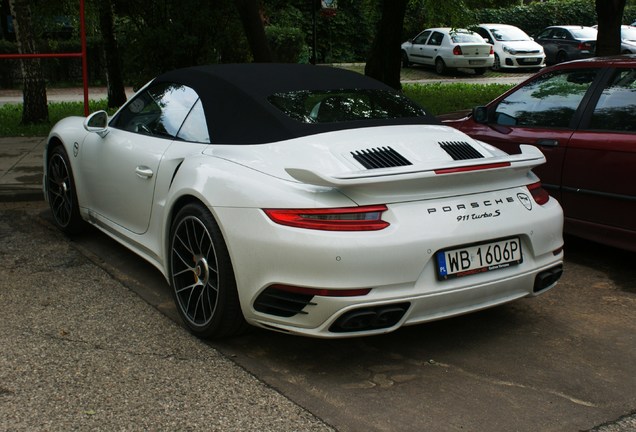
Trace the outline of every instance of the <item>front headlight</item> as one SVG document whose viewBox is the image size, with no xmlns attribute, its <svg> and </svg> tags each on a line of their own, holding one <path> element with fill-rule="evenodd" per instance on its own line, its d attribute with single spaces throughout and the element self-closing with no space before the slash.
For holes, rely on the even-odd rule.
<svg viewBox="0 0 636 432">
<path fill-rule="evenodd" d="M 518 52 L 516 50 L 505 45 L 503 45 L 503 51 L 512 55 L 514 55 Z"/>
</svg>

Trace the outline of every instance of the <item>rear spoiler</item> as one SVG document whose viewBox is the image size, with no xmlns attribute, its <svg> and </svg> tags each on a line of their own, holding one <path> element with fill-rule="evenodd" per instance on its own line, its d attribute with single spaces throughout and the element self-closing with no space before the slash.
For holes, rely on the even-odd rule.
<svg viewBox="0 0 636 432">
<path fill-rule="evenodd" d="M 487 171 L 511 169 L 518 171 L 527 171 L 546 162 L 545 156 L 538 148 L 531 145 L 520 145 L 521 154 L 503 156 L 494 158 L 453 161 L 440 166 L 435 166 L 431 164 L 385 169 L 378 169 L 350 172 L 341 174 L 325 175 L 309 169 L 289 168 L 284 169 L 291 177 L 303 183 L 307 184 L 337 188 L 342 188 L 387 183 L 410 181 L 428 178 L 439 178 L 439 176 L 454 176 L 476 171 Z"/>
</svg>

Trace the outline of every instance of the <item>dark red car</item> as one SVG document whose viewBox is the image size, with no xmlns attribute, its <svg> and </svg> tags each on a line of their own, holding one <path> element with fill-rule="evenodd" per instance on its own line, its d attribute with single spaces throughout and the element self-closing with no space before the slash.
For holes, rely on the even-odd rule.
<svg viewBox="0 0 636 432">
<path fill-rule="evenodd" d="M 534 144 L 546 155 L 547 163 L 533 170 L 542 180 L 544 186 L 562 205 L 566 219 L 565 232 L 616 247 L 636 251 L 636 55 L 624 55 L 617 57 L 595 58 L 559 64 L 545 69 L 507 92 L 484 107 L 476 107 L 468 117 L 457 120 L 445 120 L 445 124 L 458 128 L 475 138 L 491 144 L 509 153 L 519 153 L 519 144 Z"/>
</svg>

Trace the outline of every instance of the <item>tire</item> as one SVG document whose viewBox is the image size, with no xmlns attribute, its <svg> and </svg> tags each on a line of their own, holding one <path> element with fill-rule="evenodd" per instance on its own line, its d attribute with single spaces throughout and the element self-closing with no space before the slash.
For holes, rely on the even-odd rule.
<svg viewBox="0 0 636 432">
<path fill-rule="evenodd" d="M 556 61 L 557 64 L 562 63 L 568 61 L 568 57 L 566 53 L 562 51 L 557 52 Z"/>
<path fill-rule="evenodd" d="M 210 212 L 202 204 L 192 203 L 185 206 L 177 213 L 170 230 L 169 269 L 169 278 L 172 289 L 172 295 L 182 320 L 193 334 L 204 339 L 218 338 L 235 335 L 244 331 L 247 326 L 242 314 L 233 270 L 227 247 L 217 224 Z"/>
<path fill-rule="evenodd" d="M 404 68 L 408 68 L 411 64 L 408 58 L 406 51 L 401 51 L 402 67 Z"/>
<path fill-rule="evenodd" d="M 439 58 L 437 58 L 435 62 L 435 71 L 440 75 L 446 74 L 447 68 L 443 59 Z"/>
<path fill-rule="evenodd" d="M 80 215 L 74 179 L 67 153 L 62 145 L 58 145 L 52 149 L 47 164 L 47 180 L 46 190 L 48 203 L 51 210 L 54 222 L 59 229 L 67 234 L 79 234 L 85 227 L 85 223 Z"/>
<path fill-rule="evenodd" d="M 494 56 L 494 64 L 493 62 L 492 70 L 497 71 L 501 71 L 501 62 L 500 58 L 496 53 Z"/>
<path fill-rule="evenodd" d="M 480 76 L 485 74 L 486 70 L 486 68 L 476 68 L 474 69 L 475 75 L 476 75 Z"/>
</svg>

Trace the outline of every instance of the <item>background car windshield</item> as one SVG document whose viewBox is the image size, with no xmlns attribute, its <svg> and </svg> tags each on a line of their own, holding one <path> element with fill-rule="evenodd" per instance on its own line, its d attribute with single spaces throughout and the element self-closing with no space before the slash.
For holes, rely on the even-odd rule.
<svg viewBox="0 0 636 432">
<path fill-rule="evenodd" d="M 267 98 L 274 106 L 293 119 L 306 123 L 329 123 L 347 121 L 378 119 L 388 119 L 418 117 L 426 115 L 425 111 L 411 100 L 398 94 L 380 90 L 332 90 L 328 91 L 298 91 L 286 93 L 278 93 Z"/>
<path fill-rule="evenodd" d="M 457 43 L 485 43 L 482 37 L 475 33 L 459 32 L 452 32 L 450 34 L 452 42 Z"/>
<path fill-rule="evenodd" d="M 518 126 L 559 127 L 566 128 L 570 126 L 570 122 L 580 103 L 598 73 L 598 70 L 578 70 L 566 72 L 559 72 L 544 75 L 508 96 L 497 106 L 495 117 L 496 122 L 501 125 Z"/>
<path fill-rule="evenodd" d="M 494 37 L 498 41 L 525 41 L 530 40 L 529 36 L 520 29 L 511 27 L 509 28 L 492 28 L 490 29 Z"/>
</svg>

